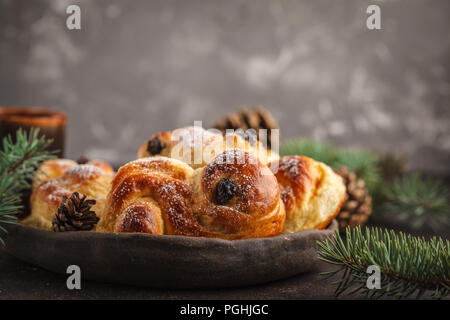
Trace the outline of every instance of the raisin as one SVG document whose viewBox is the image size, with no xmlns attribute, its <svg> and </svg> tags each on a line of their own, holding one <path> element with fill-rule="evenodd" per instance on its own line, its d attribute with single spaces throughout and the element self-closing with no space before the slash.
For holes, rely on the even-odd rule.
<svg viewBox="0 0 450 320">
<path fill-rule="evenodd" d="M 86 164 L 90 161 L 89 160 L 85 155 L 83 155 L 77 159 L 76 162 L 79 164 Z"/>
<path fill-rule="evenodd" d="M 217 204 L 222 205 L 223 205 L 229 202 L 234 196 L 237 190 L 237 186 L 236 185 L 231 179 L 227 178 L 223 178 L 219 180 L 217 187 L 215 198 Z"/>
<path fill-rule="evenodd" d="M 147 150 L 151 155 L 155 155 L 160 153 L 164 148 L 164 146 L 160 138 L 157 137 L 148 141 Z"/>
</svg>

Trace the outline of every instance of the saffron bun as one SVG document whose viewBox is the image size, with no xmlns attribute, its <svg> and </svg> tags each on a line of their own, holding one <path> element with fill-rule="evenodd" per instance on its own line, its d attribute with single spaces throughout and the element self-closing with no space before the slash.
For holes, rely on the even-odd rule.
<svg viewBox="0 0 450 320">
<path fill-rule="evenodd" d="M 63 175 L 66 170 L 78 164 L 76 162 L 69 159 L 51 159 L 43 162 L 34 175 L 33 180 L 33 190 L 37 188 L 40 184 L 48 180 L 57 178 Z"/>
<path fill-rule="evenodd" d="M 334 217 L 338 214 L 346 196 L 346 188 L 341 177 L 325 164 L 304 156 L 284 156 L 278 161 L 269 166 L 277 178 L 281 191 L 281 197 L 284 203 L 286 212 L 286 222 L 284 228 L 284 232 L 294 232 L 302 230 L 315 229 L 325 229 Z"/>
<path fill-rule="evenodd" d="M 217 130 L 206 130 L 201 127 L 196 126 L 192 126 L 173 130 L 175 131 L 160 132 L 153 135 L 138 149 L 138 158 L 142 158 L 154 156 L 163 156 L 176 159 L 181 160 L 189 164 L 194 169 L 202 167 L 206 165 L 213 159 L 227 149 L 237 149 L 245 151 L 251 154 L 264 164 L 278 160 L 279 157 L 277 153 L 266 149 L 261 141 L 252 141 L 251 143 L 240 135 L 236 134 L 231 134 L 224 136 Z"/>
<path fill-rule="evenodd" d="M 107 198 L 103 219 L 97 229 L 105 232 L 140 232 L 154 234 L 179 235 L 228 239 L 239 239 L 275 236 L 282 232 L 285 220 L 284 206 L 280 196 L 280 190 L 276 179 L 269 168 L 256 159 L 253 155 L 238 149 L 228 149 L 219 154 L 204 166 L 194 169 L 185 162 L 177 159 L 161 156 L 142 158 L 128 163 L 119 169 L 112 182 L 111 190 Z"/>
<path fill-rule="evenodd" d="M 78 164 L 72 160 L 62 159 L 52 159 L 44 162 L 36 172 L 34 179 L 30 201 L 31 214 L 20 223 L 44 229 L 51 230 L 52 224 L 52 217 L 56 213 L 63 196 L 69 197 L 73 192 L 78 192 L 84 194 L 90 199 L 96 199 L 96 204 L 92 207 L 101 220 L 106 197 L 109 191 L 114 172 L 112 168 L 108 163 L 98 160 L 91 161 L 86 164 Z"/>
</svg>

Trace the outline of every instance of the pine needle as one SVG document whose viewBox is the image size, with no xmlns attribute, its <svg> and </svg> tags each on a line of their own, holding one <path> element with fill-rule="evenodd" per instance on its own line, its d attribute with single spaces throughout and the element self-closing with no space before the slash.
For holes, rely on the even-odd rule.
<svg viewBox="0 0 450 320">
<path fill-rule="evenodd" d="M 281 144 L 280 149 L 280 156 L 293 155 L 297 155 L 306 156 L 314 159 L 318 161 L 323 162 L 330 165 L 337 160 L 337 154 L 333 147 L 326 143 L 306 138 L 293 138 Z"/>
<path fill-rule="evenodd" d="M 445 230 L 450 227 L 450 218 L 449 191 L 440 180 L 429 177 L 423 177 L 416 173 L 411 175 L 396 179 L 393 182 L 384 192 L 386 202 L 382 209 L 385 215 L 388 215 L 398 221 L 406 223 L 412 228 L 416 230 L 424 226 L 429 226 L 434 232 Z"/>
<path fill-rule="evenodd" d="M 21 193 L 31 188 L 32 178 L 35 171 L 43 161 L 53 157 L 52 152 L 46 151 L 46 149 L 52 142 L 52 140 L 48 140 L 43 136 L 39 137 L 39 130 L 34 128 L 27 133 L 21 129 L 17 131 L 14 141 L 10 134 L 3 139 L 2 149 L 0 150 L 0 232 L 7 232 L 1 224 L 9 224 L 17 222 L 17 214 L 23 209 L 21 203 Z M 0 243 L 4 242 L 0 236 Z"/>
<path fill-rule="evenodd" d="M 306 138 L 294 138 L 287 141 L 280 146 L 280 156 L 291 155 L 298 155 L 310 157 L 318 161 L 323 162 L 337 170 L 342 166 L 346 166 L 351 171 L 355 172 L 359 178 L 363 179 L 371 194 L 377 190 L 381 180 L 378 165 L 379 158 L 377 154 L 368 150 L 360 148 L 335 148 L 328 144 L 320 141 Z"/>
<path fill-rule="evenodd" d="M 401 233 L 397 233 L 392 230 L 373 228 L 366 228 L 364 235 L 359 226 L 351 230 L 348 226 L 346 230 L 346 243 L 337 231 L 331 238 L 318 243 L 319 247 L 319 259 L 339 267 L 333 271 L 322 273 L 325 278 L 341 274 L 341 278 L 333 282 L 336 286 L 336 296 L 346 292 L 350 294 L 363 291 L 368 297 L 379 298 L 385 296 L 401 299 L 413 296 L 420 297 L 426 292 L 431 292 L 433 298 L 441 298 L 447 296 L 450 292 L 450 241 L 434 237 L 428 241 L 423 238 L 415 237 Z M 367 289 L 367 283 L 368 276 L 367 268 L 372 265 L 380 267 L 380 289 Z"/>
<path fill-rule="evenodd" d="M 344 149 L 337 151 L 337 160 L 330 165 L 334 168 L 337 169 L 342 166 L 346 166 L 349 170 L 354 172 L 358 177 L 363 179 L 370 193 L 375 192 L 379 185 L 381 180 L 378 166 L 378 162 L 379 158 L 377 154 L 371 151 L 359 148 L 344 148 Z"/>
</svg>

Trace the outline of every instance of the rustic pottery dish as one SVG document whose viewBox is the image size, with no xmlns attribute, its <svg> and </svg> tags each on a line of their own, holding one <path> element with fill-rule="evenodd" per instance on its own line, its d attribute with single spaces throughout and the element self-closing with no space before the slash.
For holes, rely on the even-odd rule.
<svg viewBox="0 0 450 320">
<path fill-rule="evenodd" d="M 9 226 L 5 241 L 7 251 L 12 255 L 27 262 L 57 273 L 66 274 L 66 270 L 69 265 L 79 265 L 84 279 L 159 288 L 211 288 L 244 286 L 264 283 L 285 278 L 309 271 L 314 267 L 317 261 L 316 241 L 324 239 L 335 231 L 338 224 L 334 219 L 327 229 L 301 231 L 268 238 L 262 238 L 231 241 L 227 240 L 178 236 L 165 236 L 145 234 L 126 233 L 69 232 L 59 233 L 51 232 L 18 224 Z"/>
</svg>

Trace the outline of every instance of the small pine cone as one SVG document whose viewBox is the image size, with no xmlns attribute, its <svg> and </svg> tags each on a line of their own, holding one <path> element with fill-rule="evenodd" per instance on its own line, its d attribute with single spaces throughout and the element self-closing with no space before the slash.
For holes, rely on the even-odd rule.
<svg viewBox="0 0 450 320">
<path fill-rule="evenodd" d="M 408 163 L 408 157 L 406 153 L 388 153 L 383 156 L 379 159 L 378 164 L 379 169 L 382 176 L 385 180 L 391 181 L 395 179 L 404 175 L 406 171 Z"/>
<path fill-rule="evenodd" d="M 245 131 L 249 129 L 255 129 L 258 137 L 258 139 L 263 137 L 259 137 L 259 129 L 267 129 L 267 146 L 269 149 L 272 143 L 271 129 L 278 129 L 278 124 L 277 122 L 268 110 L 264 109 L 261 105 L 249 111 L 246 107 L 243 107 L 237 111 L 233 113 L 227 115 L 221 119 L 220 119 L 211 127 L 222 131 L 225 135 L 226 129 L 235 129 L 233 130 L 241 129 Z"/>
<path fill-rule="evenodd" d="M 348 171 L 347 167 L 343 166 L 336 171 L 344 180 L 347 191 L 346 198 L 340 212 L 337 217 L 340 232 L 343 232 L 347 226 L 353 227 L 364 225 L 372 212 L 372 199 L 370 196 L 363 180 L 357 177 L 357 175 L 353 172 Z"/>
<path fill-rule="evenodd" d="M 90 210 L 93 205 L 95 205 L 96 201 L 91 199 L 87 200 L 85 194 L 81 197 L 78 192 L 71 193 L 70 199 L 64 196 L 58 208 L 57 213 L 53 216 L 52 223 L 52 228 L 54 232 L 77 231 L 87 231 L 92 230 L 99 220 L 94 211 Z"/>
</svg>

